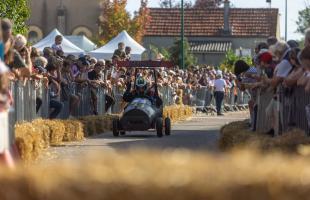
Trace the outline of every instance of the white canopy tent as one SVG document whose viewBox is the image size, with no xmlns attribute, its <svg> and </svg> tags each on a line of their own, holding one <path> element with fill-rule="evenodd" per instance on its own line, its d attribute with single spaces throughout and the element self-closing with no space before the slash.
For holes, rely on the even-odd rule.
<svg viewBox="0 0 310 200">
<path fill-rule="evenodd" d="M 81 49 L 72 43 L 67 39 L 56 29 L 55 29 L 44 38 L 36 44 L 34 45 L 33 46 L 41 51 L 46 47 L 51 47 L 55 42 L 55 37 L 58 35 L 62 35 L 63 37 L 62 45 L 61 45 L 63 50 L 65 54 L 72 54 L 76 56 L 77 56 L 84 53 L 84 50 Z"/>
<path fill-rule="evenodd" d="M 127 46 L 131 47 L 132 51 L 131 52 L 131 59 L 134 60 L 141 60 L 142 54 L 145 50 L 146 49 L 128 35 L 128 34 L 125 30 L 118 34 L 118 35 L 105 45 L 100 48 L 93 51 L 89 52 L 90 55 L 97 58 L 98 59 L 111 59 L 115 50 L 118 48 L 118 43 L 122 42 Z"/>
<path fill-rule="evenodd" d="M 94 43 L 85 36 L 83 35 L 69 35 L 64 37 L 67 39 L 78 47 L 87 52 L 92 51 L 97 47 Z"/>
</svg>

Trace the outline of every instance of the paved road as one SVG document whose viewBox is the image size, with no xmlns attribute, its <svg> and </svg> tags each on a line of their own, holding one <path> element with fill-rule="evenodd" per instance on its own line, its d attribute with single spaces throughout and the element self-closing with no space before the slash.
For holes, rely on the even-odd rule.
<svg viewBox="0 0 310 200">
<path fill-rule="evenodd" d="M 231 113 L 227 114 L 223 117 L 200 115 L 194 116 L 191 120 L 180 122 L 174 125 L 172 129 L 172 135 L 159 138 L 158 139 L 154 131 L 140 132 L 132 132 L 124 136 L 118 138 L 114 138 L 111 133 L 105 133 L 94 137 L 88 138 L 85 141 L 77 143 L 69 143 L 59 147 L 53 147 L 49 149 L 48 154 L 49 156 L 44 155 L 45 159 L 47 156 L 49 160 L 68 159 L 74 159 L 92 151 L 122 150 L 129 148 L 153 148 L 157 149 L 176 148 L 183 148 L 191 150 L 200 150 L 217 151 L 217 143 L 219 136 L 219 129 L 224 125 L 229 122 L 242 120 L 248 118 L 248 114 L 245 112 L 241 112 L 237 113 Z"/>
</svg>

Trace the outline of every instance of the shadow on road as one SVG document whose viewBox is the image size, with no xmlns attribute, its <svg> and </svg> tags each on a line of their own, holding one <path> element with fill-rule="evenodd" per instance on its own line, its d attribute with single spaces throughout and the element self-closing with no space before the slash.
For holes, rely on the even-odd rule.
<svg viewBox="0 0 310 200">
<path fill-rule="evenodd" d="M 96 140 L 100 139 L 105 140 L 105 145 L 106 145 L 116 150 L 124 150 L 134 148 L 168 149 L 175 148 L 179 148 L 191 150 L 199 150 L 217 151 L 217 142 L 219 138 L 218 129 L 212 130 L 174 130 L 171 136 L 163 136 L 162 138 L 158 138 L 155 132 L 151 132 L 147 133 L 143 132 L 139 133 L 139 132 L 126 133 L 126 136 L 115 137 L 110 133 L 108 133 L 90 138 Z"/>
</svg>

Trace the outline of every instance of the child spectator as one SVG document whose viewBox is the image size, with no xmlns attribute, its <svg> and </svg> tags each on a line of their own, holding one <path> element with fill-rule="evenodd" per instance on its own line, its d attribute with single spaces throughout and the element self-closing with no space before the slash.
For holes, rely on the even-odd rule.
<svg viewBox="0 0 310 200">
<path fill-rule="evenodd" d="M 62 43 L 63 38 L 62 37 L 61 35 L 57 35 L 55 38 L 55 42 L 52 46 L 52 48 L 55 54 L 58 50 L 62 50 L 61 51 L 63 50 L 61 45 Z"/>
</svg>

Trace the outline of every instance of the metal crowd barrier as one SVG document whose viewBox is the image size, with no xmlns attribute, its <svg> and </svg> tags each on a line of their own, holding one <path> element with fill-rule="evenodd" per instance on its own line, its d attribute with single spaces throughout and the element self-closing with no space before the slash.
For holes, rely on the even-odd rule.
<svg viewBox="0 0 310 200">
<path fill-rule="evenodd" d="M 49 118 L 49 104 L 50 100 L 49 93 L 49 89 L 45 88 L 42 83 L 36 82 L 31 80 L 24 83 L 20 81 L 12 82 L 10 86 L 11 91 L 14 101 L 13 108 L 14 112 L 11 112 L 9 117 L 11 129 L 13 129 L 14 124 L 19 122 L 26 121 L 31 121 L 37 118 Z M 90 86 L 83 87 L 77 84 L 73 83 L 70 87 L 70 93 L 78 96 L 80 100 L 80 103 L 76 111 L 75 116 L 84 116 L 93 114 L 91 95 L 91 91 Z M 105 96 L 106 90 L 100 87 L 91 89 L 95 91 L 97 98 L 97 110 L 99 115 L 105 114 Z M 70 98 L 62 101 L 62 97 L 61 96 L 56 99 L 62 102 L 64 106 L 60 114 L 59 113 L 59 118 L 66 119 L 69 117 Z M 42 103 L 37 113 L 36 108 L 39 100 Z"/>
<path fill-rule="evenodd" d="M 114 113 L 120 113 L 122 108 L 123 97 L 124 91 L 125 93 L 124 89 L 120 88 L 118 88 L 118 87 L 114 85 L 112 88 L 112 96 L 114 97 L 115 103 L 112 107 L 111 112 Z"/>
<path fill-rule="evenodd" d="M 258 94 L 257 106 L 258 106 L 257 118 L 256 125 L 256 130 L 260 132 L 266 132 L 270 130 L 271 128 L 271 121 L 267 116 L 266 109 L 274 95 L 272 91 L 262 90 L 264 89 L 259 89 Z"/>
<path fill-rule="evenodd" d="M 166 106 L 172 105 L 174 103 L 173 100 L 173 89 L 169 86 L 165 86 L 158 88 L 158 89 L 163 102 L 163 105 Z"/>
<path fill-rule="evenodd" d="M 274 121 L 276 128 L 275 132 L 282 133 L 288 131 L 290 128 L 295 127 L 304 130 L 308 136 L 310 132 L 309 121 L 307 117 L 307 108 L 309 108 L 310 102 L 310 94 L 306 93 L 303 87 L 295 87 L 290 90 L 280 85 L 276 96 L 272 91 L 261 91 L 258 97 L 258 108 L 257 121 L 256 125 L 259 132 L 265 132 L 272 129 L 271 120 L 266 114 L 266 110 L 274 97 L 279 101 L 275 105 L 277 106 L 275 110 L 279 112 L 274 116 Z"/>
</svg>

